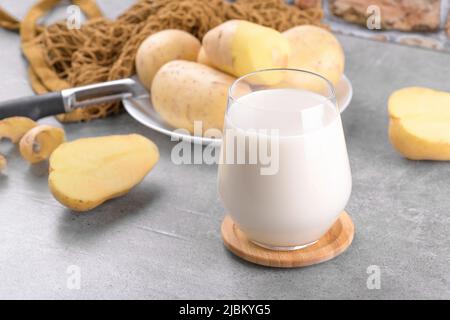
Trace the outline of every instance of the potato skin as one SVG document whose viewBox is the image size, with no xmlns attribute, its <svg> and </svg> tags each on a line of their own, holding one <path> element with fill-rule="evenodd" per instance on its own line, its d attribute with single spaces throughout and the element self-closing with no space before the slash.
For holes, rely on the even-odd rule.
<svg viewBox="0 0 450 320">
<path fill-rule="evenodd" d="M 65 133 L 63 129 L 47 125 L 38 125 L 26 133 L 21 139 L 19 145 L 19 149 L 22 157 L 31 164 L 39 163 L 49 158 L 53 151 L 61 144 L 65 141 Z M 39 146 L 38 150 L 34 150 L 36 146 Z"/>
<path fill-rule="evenodd" d="M 209 65 L 213 66 L 223 71 L 237 76 L 233 64 L 233 58 L 232 45 L 240 20 L 230 20 L 212 29 L 207 32 L 202 40 L 202 48 L 204 51 L 204 56 L 208 57 Z"/>
<path fill-rule="evenodd" d="M 173 60 L 180 59 L 192 61 L 196 61 L 201 45 L 200 41 L 189 33 L 181 30 L 172 29 L 168 29 L 155 33 L 144 40 L 138 49 L 136 56 L 136 71 L 140 80 L 145 87 L 150 91 L 153 79 L 158 70 L 166 63 Z"/>
<path fill-rule="evenodd" d="M 194 62 L 179 60 L 166 63 L 157 73 L 154 79 L 151 90 L 151 97 L 154 108 L 167 123 L 175 128 L 184 128 L 194 134 L 194 121 L 202 121 L 203 132 L 211 128 L 222 129 L 227 102 L 227 98 L 228 90 L 235 78 L 210 67 Z"/>
</svg>

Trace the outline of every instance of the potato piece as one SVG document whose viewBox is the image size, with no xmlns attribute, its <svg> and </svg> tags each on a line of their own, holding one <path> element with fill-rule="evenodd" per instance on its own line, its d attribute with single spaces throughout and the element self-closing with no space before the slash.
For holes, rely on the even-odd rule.
<svg viewBox="0 0 450 320">
<path fill-rule="evenodd" d="M 214 66 L 223 71 L 238 77 L 248 73 L 263 69 L 287 67 L 290 50 L 288 41 L 276 30 L 243 20 L 230 20 L 210 30 L 204 37 L 202 42 L 206 55 Z M 266 75 L 264 81 L 272 83 L 279 82 L 279 77 L 272 74 L 270 78 Z"/>
<path fill-rule="evenodd" d="M 422 87 L 407 87 L 393 92 L 389 98 L 388 103 L 388 110 L 390 118 L 401 119 L 406 117 L 428 113 L 439 114 L 450 114 L 450 93 Z"/>
<path fill-rule="evenodd" d="M 394 92 L 390 97 L 388 103 L 388 109 L 390 118 L 389 127 L 389 139 L 396 150 L 409 159 L 416 160 L 450 160 L 450 93 L 432 90 L 427 88 L 415 87 L 409 87 Z"/>
<path fill-rule="evenodd" d="M 48 159 L 54 150 L 65 141 L 65 134 L 63 129 L 47 125 L 40 125 L 33 128 L 24 135 L 20 141 L 19 146 L 22 157 L 30 163 L 35 164 Z"/>
<path fill-rule="evenodd" d="M 151 97 L 154 108 L 166 122 L 175 128 L 184 128 L 194 134 L 194 121 L 202 121 L 203 132 L 210 128 L 214 128 L 221 129 L 223 126 L 224 116 L 227 104 L 227 99 L 228 89 L 235 79 L 230 76 L 212 68 L 198 63 L 179 60 L 167 63 L 159 70 L 154 79 L 151 91 Z"/>
<path fill-rule="evenodd" d="M 189 33 L 185 31 L 172 29 L 168 29 L 155 33 L 144 40 L 138 49 L 136 57 L 136 70 L 139 78 L 143 85 L 150 91 L 153 79 L 158 70 L 167 62 L 178 59 L 196 61 L 201 45 L 199 40 Z"/>
<path fill-rule="evenodd" d="M 289 42 L 291 49 L 289 57 L 288 66 L 290 68 L 305 70 L 316 73 L 326 78 L 335 86 L 341 79 L 344 71 L 345 59 L 343 50 L 339 42 L 331 32 L 319 27 L 311 25 L 300 25 L 283 32 L 283 35 Z M 310 86 L 319 88 L 323 86 L 323 82 L 319 81 L 315 84 Z M 309 77 L 307 82 L 312 81 Z"/>
<path fill-rule="evenodd" d="M 7 165 L 7 161 L 5 157 L 4 156 L 0 154 L 0 172 L 4 170 L 5 169 Z"/>
<path fill-rule="evenodd" d="M 159 160 L 159 154 L 157 146 L 150 140 L 140 135 L 132 134 L 88 138 L 84 138 L 63 144 L 55 150 L 50 158 L 50 165 L 49 186 L 52 193 L 57 200 L 68 208 L 77 211 L 88 211 L 100 205 L 110 199 L 124 195 L 144 178 Z"/>
<path fill-rule="evenodd" d="M 37 125 L 37 123 L 31 119 L 24 117 L 11 117 L 0 120 L 0 140 L 4 138 L 10 139 L 12 143 L 18 143 L 23 136 L 31 129 Z M 7 161 L 5 157 L 0 154 L 0 172 L 5 169 L 7 165 Z"/>
<path fill-rule="evenodd" d="M 36 122 L 28 118 L 24 117 L 12 117 L 0 120 L 0 140 L 3 138 L 8 138 L 14 143 L 18 143 L 25 133 L 32 129 L 33 127 L 38 126 Z"/>
</svg>

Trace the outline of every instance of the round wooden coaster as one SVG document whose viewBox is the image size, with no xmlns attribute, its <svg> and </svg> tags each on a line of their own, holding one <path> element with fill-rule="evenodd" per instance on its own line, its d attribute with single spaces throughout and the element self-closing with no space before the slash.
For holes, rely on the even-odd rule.
<svg viewBox="0 0 450 320">
<path fill-rule="evenodd" d="M 307 266 L 317 264 L 331 259 L 339 255 L 349 247 L 353 239 L 354 233 L 354 226 L 350 217 L 346 212 L 342 212 L 336 222 L 325 235 L 314 244 L 301 249 L 289 251 L 275 251 L 263 248 L 252 243 L 233 221 L 228 214 L 224 219 L 221 228 L 222 237 L 226 247 L 232 252 L 243 259 L 253 263 L 265 266 L 285 268 L 290 268 Z"/>
</svg>

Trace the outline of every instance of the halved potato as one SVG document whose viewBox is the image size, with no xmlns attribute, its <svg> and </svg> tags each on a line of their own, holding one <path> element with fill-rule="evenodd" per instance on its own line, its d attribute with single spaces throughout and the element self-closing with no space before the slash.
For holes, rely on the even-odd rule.
<svg viewBox="0 0 450 320">
<path fill-rule="evenodd" d="M 154 166 L 159 158 L 158 148 L 153 142 L 142 136 L 135 134 L 86 138 L 62 144 L 52 154 L 50 158 L 50 165 L 49 186 L 52 193 L 57 200 L 69 208 L 76 211 L 85 211 L 93 209 L 108 200 L 125 194 L 142 180 Z"/>
<path fill-rule="evenodd" d="M 419 87 L 410 87 L 396 91 L 389 97 L 388 108 L 390 118 L 389 129 L 389 138 L 394 147 L 403 155 L 407 158 L 415 160 L 450 160 L 450 93 Z"/>
</svg>

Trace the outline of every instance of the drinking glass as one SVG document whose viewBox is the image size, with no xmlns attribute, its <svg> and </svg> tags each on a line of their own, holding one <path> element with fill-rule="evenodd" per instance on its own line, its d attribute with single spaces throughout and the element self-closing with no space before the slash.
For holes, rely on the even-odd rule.
<svg viewBox="0 0 450 320">
<path fill-rule="evenodd" d="M 218 174 L 218 191 L 227 213 L 252 242 L 269 249 L 278 250 L 292 250 L 302 248 L 318 241 L 332 226 L 346 206 L 351 192 L 351 174 L 343 129 L 340 114 L 332 84 L 322 76 L 311 72 L 292 69 L 271 69 L 254 72 L 237 79 L 229 89 L 228 104 L 225 116 L 223 137 Z"/>
</svg>

